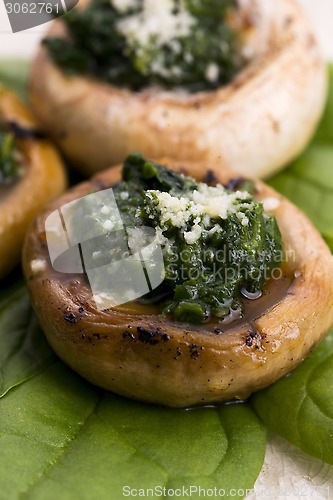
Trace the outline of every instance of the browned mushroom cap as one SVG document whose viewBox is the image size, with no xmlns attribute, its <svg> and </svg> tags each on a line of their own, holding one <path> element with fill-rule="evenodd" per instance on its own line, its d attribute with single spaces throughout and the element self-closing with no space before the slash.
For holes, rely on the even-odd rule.
<svg viewBox="0 0 333 500">
<path fill-rule="evenodd" d="M 92 293 L 83 275 L 58 274 L 51 266 L 45 237 L 45 219 L 52 211 L 73 200 L 92 192 L 110 187 L 120 179 L 120 169 L 108 169 L 90 181 L 77 186 L 58 199 L 35 221 L 26 239 L 23 259 L 24 269 L 34 308 L 49 341 L 56 352 L 65 362 L 89 381 L 104 388 L 135 399 L 178 407 L 219 402 L 233 398 L 245 398 L 254 391 L 271 384 L 299 364 L 330 327 L 333 321 L 333 260 L 329 250 L 318 233 L 301 211 L 283 197 L 261 182 L 256 183 L 259 195 L 268 210 L 274 211 L 283 236 L 286 252 L 294 256 L 290 271 L 292 275 L 290 287 L 281 292 L 278 280 L 269 304 L 261 303 L 262 308 L 249 318 L 218 335 L 217 325 L 208 324 L 197 326 L 172 322 L 165 316 L 134 303 L 103 311 L 98 310 L 92 298 Z M 206 170 L 203 165 L 185 164 L 162 160 L 164 164 L 202 180 Z M 219 175 L 218 182 L 227 182 L 231 177 Z M 35 271 L 31 263 L 36 261 L 44 263 Z"/>
<path fill-rule="evenodd" d="M 17 133 L 16 146 L 20 154 L 22 166 L 22 176 L 12 185 L 0 187 L 0 278 L 6 275 L 19 262 L 25 233 L 30 222 L 49 201 L 63 192 L 66 186 L 66 177 L 60 157 L 49 141 L 38 137 L 37 124 L 27 109 L 12 92 L 0 88 L 0 120 L 5 127 L 10 125 Z"/>
<path fill-rule="evenodd" d="M 30 86 L 31 99 L 36 115 L 64 152 L 83 172 L 90 174 L 120 162 L 131 152 L 137 150 L 148 157 L 168 156 L 181 160 L 211 162 L 217 170 L 228 167 L 250 176 L 261 177 L 269 175 L 283 166 L 300 152 L 308 141 L 317 123 L 325 102 L 327 78 L 325 65 L 311 27 L 296 0 L 239 0 L 239 21 L 245 37 L 245 52 L 251 55 L 250 62 L 233 82 L 212 92 L 190 94 L 174 91 L 164 91 L 148 88 L 141 92 L 135 92 L 102 83 L 91 78 L 65 76 L 51 61 L 46 50 L 41 49 L 32 67 Z M 64 28 L 60 20 L 50 30 L 49 36 L 64 36 Z"/>
</svg>

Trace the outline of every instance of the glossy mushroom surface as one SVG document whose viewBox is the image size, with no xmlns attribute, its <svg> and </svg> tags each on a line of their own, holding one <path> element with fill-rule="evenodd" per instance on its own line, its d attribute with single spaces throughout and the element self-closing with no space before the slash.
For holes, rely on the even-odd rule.
<svg viewBox="0 0 333 500">
<path fill-rule="evenodd" d="M 28 110 L 12 92 L 0 88 L 0 120 L 4 127 L 13 133 L 15 137 L 15 147 L 19 154 L 22 173 L 11 185 L 0 185 L 0 279 L 8 273 L 19 263 L 25 234 L 30 221 L 44 208 L 46 204 L 65 190 L 67 182 L 62 160 L 52 144 L 40 135 L 37 123 Z"/>
<path fill-rule="evenodd" d="M 188 161 L 206 161 L 256 177 L 265 177 L 277 171 L 300 152 L 310 139 L 320 116 L 325 102 L 327 83 L 326 66 L 310 23 L 295 0 L 239 0 L 239 20 L 246 42 L 244 51 L 251 56 L 250 61 L 232 82 L 214 91 L 190 94 L 179 90 L 166 91 L 150 88 L 137 92 L 103 83 L 92 78 L 67 76 L 52 62 L 45 48 L 41 48 L 32 66 L 30 85 L 30 97 L 36 116 L 61 149 L 84 173 L 89 175 L 122 161 L 131 152 L 137 150 L 147 157 L 165 156 Z M 48 36 L 64 36 L 64 26 L 57 20 L 50 31 Z"/>
<path fill-rule="evenodd" d="M 286 254 L 289 255 L 288 286 L 283 281 L 277 281 L 268 302 L 259 302 L 256 311 L 241 322 L 228 326 L 208 323 L 200 326 L 174 322 L 156 311 L 151 313 L 142 305 L 130 303 L 103 311 L 99 310 L 92 298 L 92 293 L 83 274 L 62 274 L 52 269 L 45 237 L 45 221 L 49 214 L 66 204 L 87 194 L 111 187 L 120 180 L 120 167 L 104 171 L 90 181 L 73 188 L 54 202 L 34 222 L 26 238 L 23 259 L 24 271 L 34 308 L 51 346 L 66 363 L 92 383 L 119 394 L 144 401 L 176 407 L 215 403 L 235 398 L 244 399 L 254 391 L 269 385 L 295 368 L 322 338 L 333 323 L 333 258 L 322 238 L 303 213 L 283 197 L 260 181 L 256 182 L 257 196 L 276 217 L 283 237 Z M 207 175 L 206 165 L 186 164 L 162 159 L 161 163 L 201 180 Z M 215 176 L 217 182 L 226 183 L 231 179 L 230 174 Z M 34 273 L 31 263 L 37 260 L 44 264 Z"/>
</svg>

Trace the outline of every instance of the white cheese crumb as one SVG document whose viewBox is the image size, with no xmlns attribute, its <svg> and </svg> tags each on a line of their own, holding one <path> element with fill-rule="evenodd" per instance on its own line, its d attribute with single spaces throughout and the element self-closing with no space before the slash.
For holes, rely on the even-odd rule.
<svg viewBox="0 0 333 500">
<path fill-rule="evenodd" d="M 205 76 L 206 80 L 210 82 L 214 82 L 218 81 L 220 71 L 218 65 L 215 63 L 209 63 L 206 68 L 205 72 Z"/>
<path fill-rule="evenodd" d="M 182 228 L 190 220 L 191 215 L 197 215 L 191 212 L 193 207 L 195 213 L 196 208 L 193 202 L 192 202 L 187 198 L 185 196 L 181 198 L 175 197 L 171 195 L 167 192 L 153 191 L 147 191 L 148 196 L 155 195 L 156 197 L 159 213 L 160 211 L 160 221 L 162 227 L 168 223 L 175 227 Z"/>
<path fill-rule="evenodd" d="M 249 225 L 249 218 L 245 215 L 244 210 L 252 210 L 253 204 L 250 200 L 250 194 L 245 191 L 229 192 L 221 185 L 212 187 L 200 182 L 196 190 L 189 192 L 179 198 L 167 192 L 161 192 L 157 190 L 153 190 L 147 191 L 147 197 L 153 201 L 159 214 L 161 232 L 165 231 L 170 225 L 184 230 L 184 239 L 189 244 L 195 243 L 201 236 L 204 229 L 209 227 L 211 218 L 218 219 L 227 219 L 231 214 L 235 214 L 239 219 L 244 227 Z M 205 233 L 211 235 L 218 230 L 221 230 L 221 226 L 216 225 Z"/>
<path fill-rule="evenodd" d="M 140 13 L 131 15 L 119 20 L 117 24 L 117 30 L 126 37 L 131 46 L 135 46 L 138 44 L 143 47 L 149 47 L 153 39 L 157 47 L 167 44 L 170 45 L 171 50 L 179 50 L 174 42 L 175 38 L 188 36 L 192 27 L 196 22 L 195 18 L 187 11 L 182 2 L 179 2 L 179 7 L 177 15 L 174 14 L 174 4 L 173 0 L 143 0 L 142 5 L 142 10 Z"/>
<path fill-rule="evenodd" d="M 46 270 L 46 261 L 41 259 L 33 259 L 30 264 L 32 273 L 35 274 L 41 273 L 42 272 Z"/>
<path fill-rule="evenodd" d="M 265 212 L 266 211 L 270 212 L 275 210 L 279 207 L 281 203 L 279 199 L 273 197 L 269 197 L 262 200 L 262 201 Z"/>
<path fill-rule="evenodd" d="M 215 226 L 208 231 L 207 230 L 207 235 L 209 236 L 213 236 L 214 234 L 220 230 L 221 230 L 221 226 L 217 225 L 215 225 Z"/>
<path fill-rule="evenodd" d="M 244 58 L 249 60 L 253 58 L 255 53 L 254 48 L 254 47 L 248 44 L 242 48 L 242 54 Z"/>
<path fill-rule="evenodd" d="M 237 191 L 233 193 L 228 193 L 223 186 L 219 185 L 212 187 L 200 182 L 199 184 L 198 190 L 193 192 L 192 196 L 195 203 L 203 205 L 204 207 L 203 213 L 212 217 L 224 219 L 227 219 L 229 214 L 234 213 L 242 213 L 240 209 L 244 207 L 241 202 L 247 200 L 250 196 L 248 192 L 244 191 Z M 251 204 L 246 204 L 247 208 L 251 209 Z"/>
<path fill-rule="evenodd" d="M 126 191 L 122 191 L 120 194 L 120 198 L 123 200 L 127 200 L 129 197 L 129 193 Z"/>
<path fill-rule="evenodd" d="M 240 219 L 243 226 L 248 226 L 249 224 L 249 220 L 247 216 L 243 213 L 242 212 L 238 212 L 237 215 L 238 218 Z"/>
<path fill-rule="evenodd" d="M 103 229 L 107 230 L 105 231 L 110 231 L 114 228 L 114 224 L 111 220 L 108 220 L 104 221 L 102 225 Z"/>
<path fill-rule="evenodd" d="M 162 229 L 161 228 L 157 226 L 156 229 L 156 234 L 158 241 L 160 245 L 166 245 L 169 241 L 169 239 L 163 235 Z"/>
<path fill-rule="evenodd" d="M 200 237 L 202 233 L 202 229 L 199 225 L 195 224 L 192 228 L 191 231 L 187 232 L 184 233 L 184 238 L 187 244 L 192 244 L 196 242 Z"/>
<path fill-rule="evenodd" d="M 106 214 L 105 215 L 110 213 L 111 209 L 111 208 L 105 205 L 100 209 L 102 210 L 100 210 L 102 214 Z"/>
<path fill-rule="evenodd" d="M 189 64 L 190 64 L 194 61 L 194 57 L 193 56 L 190 52 L 186 52 L 184 55 L 184 60 Z"/>
</svg>

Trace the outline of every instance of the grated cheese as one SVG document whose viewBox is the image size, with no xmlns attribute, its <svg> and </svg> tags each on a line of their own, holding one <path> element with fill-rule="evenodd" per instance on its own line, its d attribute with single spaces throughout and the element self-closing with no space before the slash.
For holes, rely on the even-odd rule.
<svg viewBox="0 0 333 500">
<path fill-rule="evenodd" d="M 111 207 L 104 205 L 101 209 L 101 213 L 107 215 L 105 214 L 109 214 L 111 211 Z"/>
<path fill-rule="evenodd" d="M 33 259 L 30 264 L 32 273 L 34 274 L 38 274 L 46 270 L 47 264 L 45 260 L 39 259 Z"/>
<path fill-rule="evenodd" d="M 216 63 L 212 63 L 212 62 L 208 64 L 206 68 L 205 75 L 206 80 L 210 82 L 214 82 L 218 81 L 220 72 L 219 67 Z"/>
<path fill-rule="evenodd" d="M 140 5 L 140 1 L 138 0 L 111 0 L 111 5 L 120 13 L 125 13 L 129 10 L 138 8 Z"/>
<path fill-rule="evenodd" d="M 124 191 L 120 193 L 120 198 L 123 200 L 127 200 L 129 198 L 129 194 L 128 191 Z"/>
<path fill-rule="evenodd" d="M 248 199 L 252 196 L 245 191 L 228 192 L 221 184 L 214 187 L 208 186 L 203 183 L 198 183 L 198 189 L 188 193 L 181 197 L 173 196 L 169 193 L 156 190 L 147 191 L 147 197 L 154 203 L 159 214 L 160 226 L 160 233 L 167 229 L 170 225 L 184 230 L 183 234 L 185 241 L 189 244 L 195 243 L 201 236 L 206 227 L 210 226 L 211 218 L 226 220 L 231 214 L 235 214 L 240 220 L 243 226 L 249 225 L 249 219 L 244 213 L 244 209 L 250 210 L 254 205 Z M 213 228 L 206 232 L 209 237 L 222 227 L 216 224 Z M 154 218 L 154 213 L 149 216 Z"/>
<path fill-rule="evenodd" d="M 269 212 L 272 211 L 276 210 L 280 205 L 281 203 L 279 199 L 273 197 L 269 197 L 262 200 L 262 201 L 264 208 L 264 210 Z"/>
<path fill-rule="evenodd" d="M 152 47 L 157 50 L 166 44 L 174 54 L 179 54 L 181 47 L 179 42 L 175 39 L 189 36 L 192 28 L 198 21 L 188 12 L 184 6 L 184 2 L 181 0 L 177 6 L 177 13 L 175 13 L 175 5 L 173 0 L 143 0 L 140 12 L 126 16 L 121 19 L 117 22 L 117 30 L 126 38 L 128 43 L 140 56 L 144 58 L 145 54 L 150 53 Z M 164 61 L 157 55 L 150 63 L 154 62 L 153 70 L 156 72 L 165 72 Z M 117 5 L 121 2 L 113 0 L 114 6 L 118 9 Z M 180 70 L 173 68 L 173 73 Z"/>
<path fill-rule="evenodd" d="M 108 220 L 104 221 L 102 225 L 103 229 L 107 230 L 105 231 L 110 231 L 114 228 L 114 224 L 111 220 Z"/>
<path fill-rule="evenodd" d="M 196 242 L 200 237 L 202 233 L 202 229 L 198 224 L 194 224 L 196 225 L 192 226 L 191 231 L 185 232 L 184 234 L 184 238 L 187 244 L 192 244 Z"/>
</svg>

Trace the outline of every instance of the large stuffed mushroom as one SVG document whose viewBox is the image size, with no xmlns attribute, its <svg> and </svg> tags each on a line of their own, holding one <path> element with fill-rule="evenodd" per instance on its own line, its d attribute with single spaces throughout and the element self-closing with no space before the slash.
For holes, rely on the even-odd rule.
<svg viewBox="0 0 333 500">
<path fill-rule="evenodd" d="M 46 242 L 45 222 L 51 213 L 76 199 L 111 187 L 120 180 L 120 168 L 112 168 L 98 175 L 91 180 L 75 187 L 55 201 L 34 222 L 26 239 L 23 259 L 24 269 L 34 308 L 50 344 L 58 355 L 71 367 L 92 383 L 124 396 L 154 403 L 177 407 L 216 403 L 234 398 L 243 399 L 255 391 L 271 384 L 294 369 L 323 337 L 333 323 L 333 262 L 331 253 L 319 234 L 302 212 L 282 196 L 260 181 L 255 182 L 257 199 L 261 200 L 268 211 L 274 213 L 283 238 L 285 254 L 290 256 L 287 282 L 279 281 L 266 301 L 260 302 L 253 314 L 243 320 L 230 325 L 206 323 L 199 325 L 174 321 L 166 314 L 147 312 L 146 307 L 135 302 L 102 310 L 96 303 L 84 274 L 66 274 L 55 270 L 52 266 Z M 199 180 L 206 178 L 206 165 L 170 161 L 162 162 Z M 230 174 L 220 174 L 218 169 L 209 172 L 209 179 L 230 185 Z"/>
<path fill-rule="evenodd" d="M 316 126 L 325 102 L 327 81 L 325 65 L 310 23 L 295 0 L 238 0 L 236 14 L 232 17 L 242 40 L 242 53 L 246 56 L 244 65 L 230 82 L 213 90 L 190 93 L 173 89 L 153 88 L 148 85 L 138 92 L 126 88 L 126 81 L 121 85 L 103 83 L 91 74 L 80 76 L 67 75 L 54 63 L 45 47 L 41 48 L 33 64 L 30 83 L 30 96 L 37 117 L 68 157 L 88 175 L 121 161 L 134 149 L 150 157 L 167 156 L 183 160 L 212 162 L 253 176 L 263 177 L 272 174 L 297 155 L 308 142 Z M 64 23 L 61 19 L 55 21 L 47 37 L 68 37 Z"/>
</svg>

